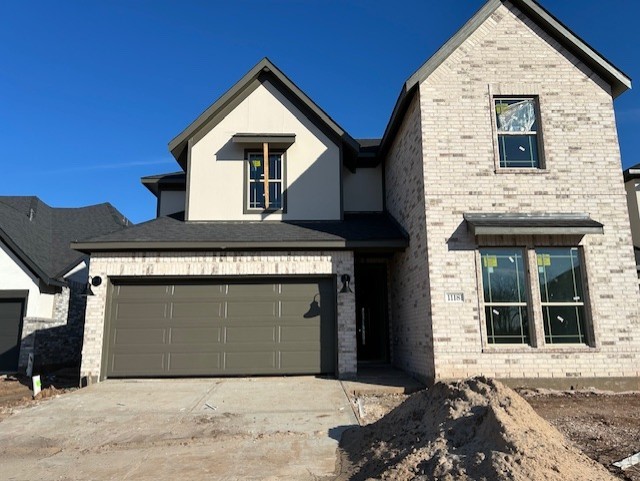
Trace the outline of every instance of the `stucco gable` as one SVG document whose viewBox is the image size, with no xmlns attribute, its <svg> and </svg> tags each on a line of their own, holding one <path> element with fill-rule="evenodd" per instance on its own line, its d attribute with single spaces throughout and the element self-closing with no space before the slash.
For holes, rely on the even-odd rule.
<svg viewBox="0 0 640 481">
<path fill-rule="evenodd" d="M 320 128 L 325 134 L 342 143 L 353 153 L 354 159 L 359 147 L 358 143 L 267 58 L 265 57 L 232 87 L 226 92 L 169 143 L 169 149 L 183 169 L 187 169 L 187 160 L 188 142 L 192 139 L 200 139 L 239 105 L 253 92 L 267 81 L 273 85 L 295 105 L 300 111 Z"/>
</svg>

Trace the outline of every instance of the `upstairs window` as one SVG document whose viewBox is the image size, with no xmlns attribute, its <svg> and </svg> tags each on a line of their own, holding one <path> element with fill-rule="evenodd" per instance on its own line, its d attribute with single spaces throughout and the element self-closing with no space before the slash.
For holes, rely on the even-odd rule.
<svg viewBox="0 0 640 481">
<path fill-rule="evenodd" d="M 540 168 L 539 136 L 538 107 L 536 98 L 532 97 L 509 98 L 505 97 L 494 98 L 499 156 L 499 168 Z"/>
<path fill-rule="evenodd" d="M 248 164 L 247 173 L 247 206 L 249 210 L 283 210 L 283 167 L 282 163 L 283 154 L 274 152 L 268 154 L 269 161 L 265 172 L 264 152 L 249 152 L 247 155 Z M 265 194 L 265 186 L 268 186 L 268 198 Z"/>
</svg>

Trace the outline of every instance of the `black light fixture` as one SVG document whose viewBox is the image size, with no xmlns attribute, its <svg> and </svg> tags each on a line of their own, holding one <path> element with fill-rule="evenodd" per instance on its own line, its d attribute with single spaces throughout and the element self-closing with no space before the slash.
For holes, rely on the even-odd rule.
<svg viewBox="0 0 640 481">
<path fill-rule="evenodd" d="M 84 297 L 93 296 L 95 295 L 91 288 L 91 286 L 97 287 L 101 285 L 103 279 L 99 276 L 89 276 L 89 281 L 86 286 L 83 293 L 81 295 Z"/>
<path fill-rule="evenodd" d="M 350 282 L 351 278 L 349 274 L 343 274 L 341 277 L 341 281 L 343 284 L 341 290 L 338 292 L 343 293 L 351 293 L 353 292 L 350 287 Z"/>
</svg>

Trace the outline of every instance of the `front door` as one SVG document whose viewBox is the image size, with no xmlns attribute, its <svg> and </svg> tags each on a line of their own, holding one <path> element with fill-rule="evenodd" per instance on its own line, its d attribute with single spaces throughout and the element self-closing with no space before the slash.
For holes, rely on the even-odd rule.
<svg viewBox="0 0 640 481">
<path fill-rule="evenodd" d="M 356 304 L 357 357 L 358 361 L 388 361 L 388 334 L 387 311 L 387 282 L 386 263 L 357 263 L 355 267 Z"/>
</svg>

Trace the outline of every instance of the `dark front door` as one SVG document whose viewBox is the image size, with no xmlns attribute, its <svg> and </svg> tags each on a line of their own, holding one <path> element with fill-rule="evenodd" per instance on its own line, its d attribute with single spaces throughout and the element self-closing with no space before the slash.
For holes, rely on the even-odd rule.
<svg viewBox="0 0 640 481">
<path fill-rule="evenodd" d="M 4 299 L 0 298 L 0 372 L 16 372 L 18 367 L 23 310 L 24 306 L 24 299 Z"/>
<path fill-rule="evenodd" d="M 387 285 L 386 264 L 380 263 L 373 264 L 359 263 L 355 267 L 356 303 L 356 324 L 358 355 L 358 361 L 388 361 L 387 291 Z"/>
</svg>

